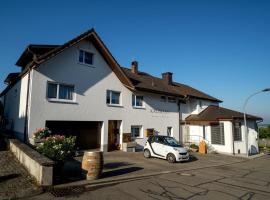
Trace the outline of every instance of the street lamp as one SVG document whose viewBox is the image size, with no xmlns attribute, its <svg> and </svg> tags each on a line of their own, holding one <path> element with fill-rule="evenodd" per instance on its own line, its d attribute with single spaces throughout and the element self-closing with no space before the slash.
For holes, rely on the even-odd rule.
<svg viewBox="0 0 270 200">
<path fill-rule="evenodd" d="M 245 127 L 244 131 L 245 130 L 246 146 L 246 154 L 247 158 L 249 156 L 248 145 L 248 131 L 246 119 L 246 106 L 249 99 L 257 94 L 264 92 L 270 92 L 270 88 L 266 88 L 262 90 L 255 93 L 254 93 L 247 98 L 245 102 L 243 107 L 244 115 L 244 123 Z"/>
</svg>

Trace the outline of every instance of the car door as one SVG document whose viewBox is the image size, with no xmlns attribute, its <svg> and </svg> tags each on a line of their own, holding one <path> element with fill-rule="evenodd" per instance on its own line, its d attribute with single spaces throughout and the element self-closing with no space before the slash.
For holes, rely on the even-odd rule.
<svg viewBox="0 0 270 200">
<path fill-rule="evenodd" d="M 152 142 L 151 144 L 152 148 L 152 151 L 155 156 L 163 157 L 165 156 L 164 153 L 164 148 L 163 144 L 162 139 L 161 137 L 155 137 Z"/>
</svg>

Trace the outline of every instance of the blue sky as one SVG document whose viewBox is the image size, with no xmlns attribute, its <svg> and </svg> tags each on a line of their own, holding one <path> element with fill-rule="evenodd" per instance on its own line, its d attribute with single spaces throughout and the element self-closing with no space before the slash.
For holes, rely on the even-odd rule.
<svg viewBox="0 0 270 200">
<path fill-rule="evenodd" d="M 204 1 L 200 0 L 194 1 L 190 0 L 184 1 L 127 1 L 48 1 L 16 1 L 10 0 L 5 2 L 1 0 L 0 7 L 0 90 L 4 89 L 3 79 L 11 72 L 19 71 L 19 68 L 15 66 L 15 62 L 28 44 L 61 44 L 89 29 L 94 27 L 119 63 L 124 66 L 130 66 L 130 62 L 135 59 L 139 61 L 139 69 L 157 76 L 166 71 L 173 72 L 174 80 L 194 87 L 223 100 L 222 106 L 241 111 L 246 97 L 252 93 L 270 86 L 270 11 L 270 1 L 250 1 L 226 0 Z M 265 122 L 270 123 L 270 93 L 263 93 L 252 98 L 248 105 L 248 112 L 261 116 L 265 119 Z"/>
</svg>

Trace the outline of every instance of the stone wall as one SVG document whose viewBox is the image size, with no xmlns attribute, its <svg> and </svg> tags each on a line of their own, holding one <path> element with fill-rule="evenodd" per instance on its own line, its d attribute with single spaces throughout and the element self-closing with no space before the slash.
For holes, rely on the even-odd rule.
<svg viewBox="0 0 270 200">
<path fill-rule="evenodd" d="M 27 170 L 36 180 L 39 185 L 44 186 L 49 186 L 53 185 L 53 166 L 54 162 L 46 157 L 40 154 L 36 151 L 27 145 L 23 143 L 16 139 L 9 139 L 9 148 L 10 150 L 15 156 L 19 161 Z"/>
</svg>

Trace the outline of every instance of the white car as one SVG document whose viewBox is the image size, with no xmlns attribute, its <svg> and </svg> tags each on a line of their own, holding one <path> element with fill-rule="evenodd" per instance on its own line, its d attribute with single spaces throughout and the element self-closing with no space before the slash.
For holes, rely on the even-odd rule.
<svg viewBox="0 0 270 200">
<path fill-rule="evenodd" d="M 167 161 L 171 163 L 172 163 L 180 161 L 188 161 L 189 159 L 189 154 L 186 148 L 182 147 L 175 139 L 175 138 L 167 136 L 156 135 L 154 136 L 150 136 L 147 141 L 144 148 L 144 157 L 148 158 L 153 157 L 165 159 L 169 160 Z"/>
</svg>

